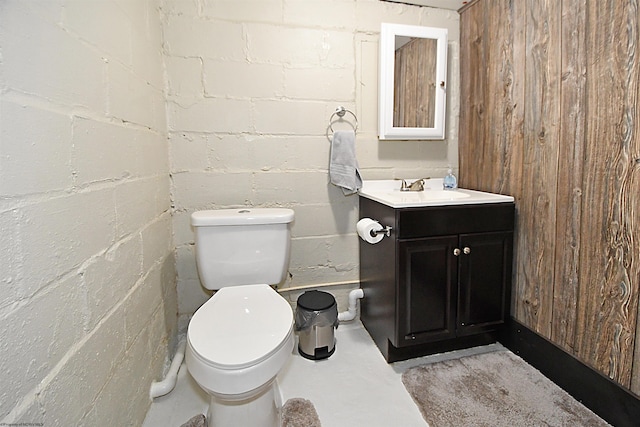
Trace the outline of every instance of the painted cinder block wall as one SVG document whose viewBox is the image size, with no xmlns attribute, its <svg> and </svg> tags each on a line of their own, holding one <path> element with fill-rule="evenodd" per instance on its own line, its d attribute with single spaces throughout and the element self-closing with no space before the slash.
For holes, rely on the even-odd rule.
<svg viewBox="0 0 640 427">
<path fill-rule="evenodd" d="M 358 216 L 358 196 L 346 197 L 328 182 L 329 145 L 329 118 L 340 104 L 357 114 L 359 125 L 355 146 L 363 178 L 368 179 L 443 177 L 449 164 L 457 168 L 457 125 L 459 89 L 459 17 L 458 12 L 372 0 L 315 0 L 197 1 L 163 0 L 163 23 L 167 83 L 167 110 L 170 151 L 171 195 L 174 206 L 173 226 L 177 260 L 179 311 L 186 319 L 211 295 L 200 286 L 194 256 L 194 233 L 188 220 L 194 210 L 247 206 L 262 207 L 289 207 L 295 209 L 290 276 L 280 287 L 293 303 L 303 287 L 336 285 L 326 289 L 338 295 L 338 307 L 343 310 L 348 290 L 358 285 L 358 238 L 354 231 Z M 442 27 L 449 29 L 449 79 L 447 135 L 446 141 L 378 141 L 377 136 L 378 48 L 381 22 Z M 337 122 L 333 129 L 347 129 L 349 125 Z M 348 113 L 344 118 L 353 121 Z"/>
<path fill-rule="evenodd" d="M 120 426 L 141 424 L 150 401 L 148 394 L 150 381 L 161 376 L 167 353 L 176 330 L 177 302 L 170 213 L 168 158 L 158 2 L 154 0 L 119 1 L 5 0 L 0 1 L 0 236 L 0 424 L 39 423 L 48 426 Z"/>
<path fill-rule="evenodd" d="M 181 312 L 188 315 L 208 297 L 197 281 L 188 213 L 199 208 L 239 206 L 290 206 L 297 210 L 291 280 L 283 285 L 290 288 L 338 283 L 353 287 L 358 280 L 356 235 L 357 200 L 328 185 L 328 119 L 338 104 L 357 112 L 360 123 L 357 146 L 363 174 L 366 179 L 443 175 L 447 164 L 457 165 L 458 17 L 455 12 L 386 3 L 375 0 L 289 1 L 35 0 L 5 0 L 0 2 L 0 234 L 0 322 L 0 423 L 43 423 L 48 426 L 140 425 L 149 405 L 148 384 L 161 376 L 166 358 L 175 341 L 179 293 Z M 378 143 L 376 136 L 378 27 L 382 21 L 447 27 L 450 31 L 448 141 Z M 176 266 L 181 280 L 176 291 Z"/>
</svg>

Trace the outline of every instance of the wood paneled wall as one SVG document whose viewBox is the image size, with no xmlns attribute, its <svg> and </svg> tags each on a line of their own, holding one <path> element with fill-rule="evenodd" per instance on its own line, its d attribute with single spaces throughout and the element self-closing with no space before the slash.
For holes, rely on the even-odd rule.
<svg viewBox="0 0 640 427">
<path fill-rule="evenodd" d="M 464 187 L 509 194 L 516 198 L 518 211 L 512 312 L 516 319 L 634 392 L 640 395 L 640 326 L 638 320 L 640 276 L 640 28 L 638 3 L 634 0 L 478 0 L 461 9 L 461 52 L 460 183 Z"/>
</svg>

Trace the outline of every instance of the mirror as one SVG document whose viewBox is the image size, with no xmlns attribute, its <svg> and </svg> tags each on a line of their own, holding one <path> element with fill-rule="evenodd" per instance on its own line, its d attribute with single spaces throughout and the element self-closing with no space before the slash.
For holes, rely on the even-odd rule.
<svg viewBox="0 0 640 427">
<path fill-rule="evenodd" d="M 447 29 L 383 23 L 381 27 L 380 49 L 379 90 L 379 140 L 390 140 L 444 139 L 446 94 Z"/>
</svg>

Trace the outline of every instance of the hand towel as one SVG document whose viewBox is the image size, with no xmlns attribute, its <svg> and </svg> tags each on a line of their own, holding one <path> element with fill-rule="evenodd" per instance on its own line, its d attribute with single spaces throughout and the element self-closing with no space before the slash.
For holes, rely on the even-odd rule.
<svg viewBox="0 0 640 427">
<path fill-rule="evenodd" d="M 330 181 L 333 184 L 341 188 L 345 196 L 356 193 L 362 186 L 362 179 L 358 167 L 358 163 L 355 154 L 355 131 L 335 131 L 332 140 L 329 169 Z"/>
</svg>

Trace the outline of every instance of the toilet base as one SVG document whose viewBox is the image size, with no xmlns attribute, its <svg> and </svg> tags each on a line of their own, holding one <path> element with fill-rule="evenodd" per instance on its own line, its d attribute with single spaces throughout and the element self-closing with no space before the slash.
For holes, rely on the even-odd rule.
<svg viewBox="0 0 640 427">
<path fill-rule="evenodd" d="M 234 396 L 218 396 L 212 395 L 207 415 L 208 427 L 233 427 L 244 426 L 267 427 L 280 427 L 281 423 L 282 395 L 276 379 L 263 386 L 255 395 L 253 392 L 251 397 L 245 398 Z"/>
</svg>

